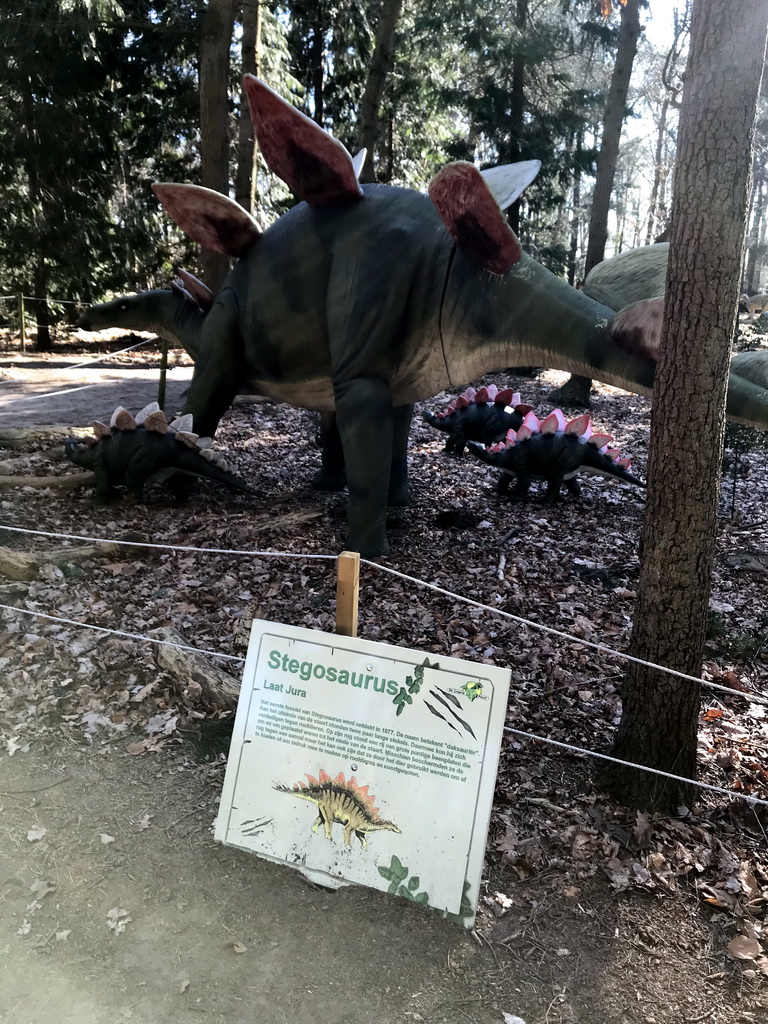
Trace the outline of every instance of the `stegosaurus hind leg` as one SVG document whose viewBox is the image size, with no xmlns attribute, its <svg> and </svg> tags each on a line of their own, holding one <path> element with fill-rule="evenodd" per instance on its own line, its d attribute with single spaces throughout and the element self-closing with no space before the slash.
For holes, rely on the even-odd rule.
<svg viewBox="0 0 768 1024">
<path fill-rule="evenodd" d="M 357 836 L 361 843 L 363 848 L 367 848 L 367 842 L 363 832 L 355 828 L 353 824 L 348 821 L 345 824 L 343 836 L 346 845 L 350 847 L 353 833 Z"/>
</svg>

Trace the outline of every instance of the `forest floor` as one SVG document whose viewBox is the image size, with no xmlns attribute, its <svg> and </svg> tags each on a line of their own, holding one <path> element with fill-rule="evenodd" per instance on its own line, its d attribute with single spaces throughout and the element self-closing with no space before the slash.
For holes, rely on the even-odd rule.
<svg viewBox="0 0 768 1024">
<path fill-rule="evenodd" d="M 178 546 L 336 554 L 344 544 L 345 496 L 312 491 L 310 480 L 318 459 L 311 413 L 244 397 L 226 416 L 216 439 L 234 470 L 257 486 L 260 496 L 231 494 L 206 483 L 185 507 L 175 507 L 158 487 L 144 504 L 96 509 L 90 491 L 14 487 L 0 491 L 0 550 L 41 556 L 29 579 L 0 575 L 0 1018 L 18 1024 L 132 1023 L 325 1024 L 735 1024 L 768 1018 L 768 817 L 743 802 L 701 791 L 700 801 L 668 818 L 631 813 L 600 792 L 595 761 L 510 733 L 503 742 L 477 923 L 470 933 L 415 904 L 355 886 L 328 893 L 295 872 L 214 842 L 211 834 L 226 763 L 226 724 L 195 687 L 158 664 L 156 644 L 80 627 L 82 622 L 139 635 L 171 624 L 199 649 L 243 657 L 251 617 L 334 631 L 335 563 L 133 549 L 73 562 L 44 552 L 84 543 L 13 532 L 8 527 Z M 492 493 L 492 473 L 475 461 L 447 458 L 439 435 L 416 417 L 411 439 L 412 504 L 389 515 L 393 554 L 381 564 L 570 635 L 566 642 L 364 566 L 361 575 L 359 636 L 512 668 L 508 725 L 524 732 L 605 753 L 621 713 L 622 660 L 579 643 L 583 639 L 625 651 L 631 633 L 644 493 L 593 477 L 583 485 L 582 498 L 544 509 L 535 497 L 518 507 Z M 768 566 L 768 452 L 755 448 L 724 474 L 705 676 L 730 690 L 703 692 L 699 736 L 700 780 L 764 799 L 768 791 L 768 618 L 764 591 Z M 95 369 L 62 371 L 61 365 L 127 344 L 97 337 L 58 348 L 54 356 L 0 352 L 0 474 L 59 475 L 74 471 L 61 457 L 63 432 L 109 416 L 118 403 L 135 411 L 156 397 L 157 349 L 140 350 Z M 594 387 L 592 416 L 645 476 L 649 403 L 609 387 Z M 483 381 L 514 385 L 540 412 L 563 375 L 544 371 L 528 378 L 494 374 Z M 170 374 L 168 407 L 175 408 L 190 372 L 181 365 Z M 422 406 L 442 408 L 446 394 Z"/>
</svg>

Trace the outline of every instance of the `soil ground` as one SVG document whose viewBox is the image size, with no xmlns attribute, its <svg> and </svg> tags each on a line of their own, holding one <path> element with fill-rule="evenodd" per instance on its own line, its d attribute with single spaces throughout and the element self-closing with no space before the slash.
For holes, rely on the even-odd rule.
<svg viewBox="0 0 768 1024">
<path fill-rule="evenodd" d="M 734 932 L 733 919 L 684 883 L 631 888 L 616 884 L 608 849 L 602 861 L 583 849 L 587 832 L 598 845 L 622 830 L 601 820 L 585 762 L 510 749 L 504 754 L 526 768 L 530 781 L 521 786 L 501 774 L 477 928 L 472 934 L 413 904 L 354 886 L 331 892 L 312 886 L 296 872 L 213 842 L 212 831 L 223 773 L 223 755 L 203 759 L 187 742 L 175 742 L 133 757 L 128 736 L 100 740 L 74 729 L 73 715 L 54 717 L 38 728 L 30 706 L 28 722 L 0 718 L 0 734 L 8 749 L 0 763 L 0 1020 L 15 1024 L 131 1022 L 135 1024 L 250 1023 L 277 1024 L 505 1024 L 688 1024 L 768 1021 L 768 998 L 761 971 L 744 971 L 725 949 Z M 51 359 L 9 357 L 0 361 L 0 428 L 57 423 L 72 427 L 107 418 L 117 403 L 136 410 L 156 396 L 156 367 L 61 371 L 59 355 Z M 518 832 L 540 812 L 538 844 L 516 846 Z M 190 372 L 182 366 L 171 373 L 170 403 L 180 398 Z M 565 821 L 559 834 L 574 840 L 566 856 L 545 827 L 551 820 Z M 33 651 L 39 639 L 16 635 L 20 649 Z M 293 413 L 270 408 L 270 427 Z M 613 851 L 614 861 L 630 842 L 625 833 Z M 721 837 L 740 827 L 726 817 Z M 56 397 L 29 398 L 56 389 Z M 16 509 L 5 502 L 3 519 Z M 615 604 L 626 590 L 607 597 Z"/>
</svg>

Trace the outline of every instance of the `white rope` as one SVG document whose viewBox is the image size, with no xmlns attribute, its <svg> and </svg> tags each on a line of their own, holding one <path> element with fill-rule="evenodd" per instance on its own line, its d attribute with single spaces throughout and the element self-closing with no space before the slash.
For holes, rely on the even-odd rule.
<svg viewBox="0 0 768 1024">
<path fill-rule="evenodd" d="M 22 298 L 26 300 L 43 302 L 47 304 L 56 305 L 70 304 L 73 305 L 85 305 L 86 303 L 81 300 L 62 300 L 49 297 L 41 297 L 22 295 Z"/>
<path fill-rule="evenodd" d="M 55 538 L 85 541 L 91 543 L 104 543 L 136 547 L 142 547 L 172 551 L 217 554 L 242 555 L 264 557 L 282 557 L 290 559 L 329 560 L 337 561 L 337 556 L 326 554 L 294 553 L 269 551 L 208 548 L 118 540 L 112 540 L 82 535 L 74 535 L 63 533 L 55 533 L 5 525 L 0 522 L 0 529 L 26 534 L 30 534 Z"/>
<path fill-rule="evenodd" d="M 732 688 L 632 656 L 628 654 L 535 622 L 454 593 L 443 588 L 366 559 L 361 559 L 361 563 L 383 571 L 451 598 L 512 620 L 520 624 L 637 664 L 670 674 L 674 676 L 724 693 L 732 697 L 739 696 L 753 703 L 768 705 L 768 697 L 753 693 L 737 691 Z M 336 560 L 338 556 L 323 554 L 294 553 L 257 550 L 246 550 L 207 548 L 117 540 L 43 531 L 0 524 L 0 529 L 19 533 L 97 543 L 107 543 L 126 546 L 184 552 L 237 555 L 312 560 Z"/>
<path fill-rule="evenodd" d="M 504 727 L 504 733 L 535 740 L 539 742 L 559 747 L 577 753 L 585 754 L 589 756 L 681 782 L 721 794 L 756 805 L 768 807 L 768 800 L 750 796 L 720 787 L 709 784 L 633 762 L 631 762 L 545 737 L 537 736 L 509 727 Z"/>
<path fill-rule="evenodd" d="M 62 395 L 66 395 L 100 386 L 99 384 L 93 384 L 89 385 L 83 385 L 76 387 L 52 392 L 12 397 L 3 401 L 4 408 L 22 401 L 37 400 L 44 398 L 54 398 Z M 0 381 L 0 383 L 15 383 L 7 380 L 5 381 Z"/>
<path fill-rule="evenodd" d="M 507 611 L 484 604 L 433 584 L 365 558 L 359 558 L 362 564 L 368 565 L 457 601 L 462 601 L 484 611 L 489 611 L 527 627 L 585 646 L 660 672 L 667 672 L 672 676 L 734 696 L 739 696 L 754 703 L 768 704 L 768 698 L 758 693 L 744 693 L 731 687 L 659 665 L 654 662 L 645 662 L 642 658 L 563 632 L 551 626 L 545 626 Z M 281 551 L 244 551 L 228 548 L 197 548 L 171 544 L 153 544 L 143 541 L 113 541 L 99 537 L 87 537 L 76 534 L 56 534 L 40 529 L 28 529 L 22 526 L 6 526 L 0 522 L 0 529 L 7 529 L 19 534 L 30 534 L 40 537 L 49 537 L 72 541 L 84 541 L 90 544 L 120 544 L 130 548 L 158 548 L 164 551 L 194 552 L 215 555 L 247 555 L 260 558 L 280 558 L 336 560 L 337 555 L 314 555 Z"/>
<path fill-rule="evenodd" d="M 587 756 L 605 760 L 745 801 L 752 805 L 768 806 L 768 801 L 753 797 L 646 766 L 630 762 L 573 745 L 511 728 L 505 726 L 504 733 L 555 746 Z M 95 630 L 135 640 L 140 640 L 243 663 L 244 659 L 237 656 L 223 654 L 154 638 L 141 634 L 135 634 L 7 605 L 0 604 L 1 609 L 78 627 Z M 283 552 L 240 551 L 233 549 L 212 549 L 126 541 L 111 541 L 111 543 L 137 547 L 159 548 L 172 551 L 318 559 L 337 559 L 331 555 L 306 555 Z M 364 563 L 464 602 L 488 611 L 495 611 L 525 625 L 543 630 L 581 644 L 581 639 L 481 604 L 420 580 L 362 558 Z M 732 695 L 734 690 L 651 663 L 644 662 L 604 646 L 587 644 L 604 652 L 626 658 L 662 671 L 668 671 L 685 679 L 722 690 Z M 84 540 L 99 543 L 104 541 L 98 538 L 31 530 L 25 528 L 0 526 L 15 532 L 68 539 Z M 756 695 L 748 695 L 750 700 L 762 700 Z"/>
<path fill-rule="evenodd" d="M 49 368 L 62 371 L 67 371 L 98 363 L 138 348 L 149 343 L 152 339 L 143 339 L 137 343 L 126 348 L 111 353 L 107 353 L 78 363 L 65 366 L 58 366 L 54 365 Z M 71 391 L 57 391 L 38 395 L 26 396 L 21 396 L 10 401 L 19 401 L 25 398 L 39 398 L 71 393 Z M 7 384 L 18 384 L 17 380 L 11 379 L 2 381 L 0 383 Z M 88 385 L 84 387 L 92 387 L 98 385 Z"/>
<path fill-rule="evenodd" d="M 550 745 L 576 753 L 596 758 L 670 779 L 733 798 L 743 800 L 752 805 L 768 806 L 768 801 L 681 776 L 658 769 L 617 758 L 560 741 L 504 726 L 504 733 Z M 246 660 L 237 656 L 224 654 L 147 636 L 76 621 L 71 619 L 7 605 L 0 604 L 1 609 L 85 629 L 90 629 L 134 640 L 147 642 L 217 658 L 231 660 L 243 664 Z"/>
<path fill-rule="evenodd" d="M 74 364 L 57 368 L 64 370 L 71 370 L 103 361 L 133 350 L 154 340 L 154 338 L 143 339 L 135 344 L 121 350 L 106 354 Z"/>
<path fill-rule="evenodd" d="M 151 637 L 141 634 L 135 634 L 119 630 L 94 625 L 62 617 L 47 614 L 4 604 L 0 604 L 0 609 L 23 614 L 73 626 L 84 629 L 91 629 L 130 639 L 140 640 L 219 658 L 233 660 L 244 664 L 244 659 L 237 656 L 210 651 L 187 645 L 183 645 Z"/>
<path fill-rule="evenodd" d="M 758 703 L 768 703 L 768 698 L 755 694 L 746 694 L 728 687 L 652 662 L 644 660 L 601 644 L 577 637 L 549 626 L 543 625 L 513 614 L 504 610 L 485 605 L 470 598 L 459 595 L 433 584 L 408 575 L 383 565 L 360 558 L 362 563 L 439 593 L 450 598 L 493 613 L 515 622 L 540 631 L 643 666 L 667 673 L 678 678 L 725 692 L 732 696 L 737 695 Z"/>
</svg>

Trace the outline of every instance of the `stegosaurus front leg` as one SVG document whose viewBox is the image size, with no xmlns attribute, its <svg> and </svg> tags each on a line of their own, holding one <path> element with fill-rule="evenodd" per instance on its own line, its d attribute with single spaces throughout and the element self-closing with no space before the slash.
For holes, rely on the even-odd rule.
<svg viewBox="0 0 768 1024">
<path fill-rule="evenodd" d="M 334 818 L 333 813 L 328 811 L 322 804 L 318 804 L 318 816 L 310 831 L 316 834 L 321 824 L 324 826 L 324 835 L 328 840 L 332 840 L 332 826 Z"/>
</svg>

